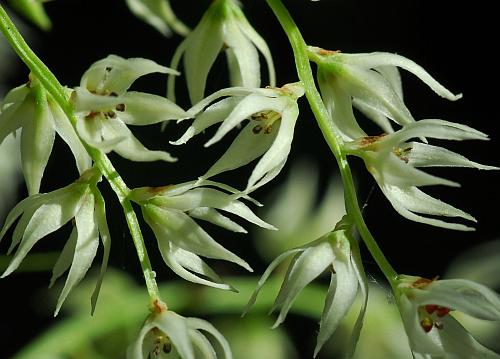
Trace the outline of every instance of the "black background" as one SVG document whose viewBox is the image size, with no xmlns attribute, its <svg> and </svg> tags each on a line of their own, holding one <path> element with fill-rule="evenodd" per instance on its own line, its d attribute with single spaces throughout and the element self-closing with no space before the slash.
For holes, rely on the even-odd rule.
<svg viewBox="0 0 500 359">
<path fill-rule="evenodd" d="M 303 0 L 285 1 L 309 44 L 346 52 L 386 51 L 399 53 L 419 63 L 454 93 L 464 93 L 463 99 L 457 102 L 444 101 L 410 74 L 403 73 L 405 101 L 415 118 L 439 118 L 464 123 L 490 134 L 491 142 L 452 143 L 449 147 L 479 162 L 498 166 L 498 86 L 497 58 L 492 54 L 498 45 L 498 20 L 492 2 L 480 1 L 475 2 L 402 0 L 379 1 L 359 0 L 314 2 Z M 462 183 L 462 188 L 430 188 L 428 192 L 474 215 L 479 221 L 476 232 L 468 233 L 455 232 L 413 223 L 397 215 L 377 188 L 372 192 L 373 182 L 359 162 L 353 159 L 353 167 L 360 186 L 360 200 L 368 200 L 364 213 L 369 226 L 390 260 L 399 272 L 432 277 L 443 272 L 450 260 L 457 254 L 478 243 L 496 238 L 499 232 L 497 204 L 500 199 L 498 172 L 458 169 L 433 172 Z M 53 21 L 53 30 L 47 34 L 31 28 L 33 43 L 38 54 L 63 84 L 74 87 L 91 63 L 112 53 L 125 57 L 146 57 L 167 66 L 181 38 L 177 36 L 167 39 L 129 13 L 123 0 L 57 0 L 46 4 L 46 9 Z M 201 146 L 206 138 L 194 141 L 189 149 L 168 146 L 168 140 L 176 139 L 180 131 L 170 127 L 162 134 L 157 127 L 151 129 L 139 128 L 137 134 L 149 148 L 166 148 L 182 160 L 177 164 L 131 164 L 116 156 L 110 156 L 129 186 L 160 185 L 194 179 L 205 171 L 227 145 L 223 143 L 207 151 Z M 48 284 L 50 273 L 32 274 L 14 274 L 0 281 L 1 295 L 0 358 L 7 357 L 52 322 L 51 313 L 39 313 L 34 295 Z M 245 13 L 254 26 L 268 42 L 274 57 L 279 85 L 297 80 L 288 41 L 264 1 L 243 1 Z M 303 99 L 303 110 L 296 128 L 296 135 L 289 162 L 305 158 L 318 164 L 324 178 L 335 172 L 335 162 L 327 147 L 321 140 L 320 133 Z M 113 239 L 112 264 L 141 277 L 131 242 L 112 193 L 103 185 L 111 215 L 110 221 Z M 63 144 L 57 143 L 41 191 L 49 191 L 70 183 L 77 173 Z M 172 0 L 172 5 L 181 19 L 193 27 L 210 0 Z M 136 84 L 135 89 L 164 93 L 165 81 L 161 76 L 149 76 Z M 26 81 L 28 71 L 21 64 L 8 80 L 14 86 Z M 245 183 L 245 170 L 221 178 L 239 187 Z M 256 198 L 263 199 L 274 190 L 272 185 L 257 192 Z M 38 246 L 39 250 L 61 248 L 62 241 L 53 240 L 58 245 L 46 244 Z M 364 257 L 367 270 L 377 272 L 374 264 L 367 253 Z M 215 86 L 224 87 L 224 75 L 214 73 Z M 264 267 L 257 258 L 249 258 L 259 274 Z M 288 166 L 274 184 L 282 182 L 288 170 Z M 164 279 L 172 275 L 168 270 L 159 270 Z M 247 253 L 246 249 L 234 248 L 237 253 Z M 153 263 L 162 264 L 153 253 Z M 25 196 L 25 190 L 20 188 L 20 198 Z M 2 243 L 1 250 L 5 252 L 6 244 Z"/>
</svg>

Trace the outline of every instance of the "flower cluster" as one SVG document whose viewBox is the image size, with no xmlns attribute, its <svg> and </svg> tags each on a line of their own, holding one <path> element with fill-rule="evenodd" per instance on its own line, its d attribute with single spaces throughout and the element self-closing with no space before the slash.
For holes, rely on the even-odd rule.
<svg viewBox="0 0 500 359">
<path fill-rule="evenodd" d="M 96 186 L 101 174 L 95 169 L 89 169 L 78 180 L 67 186 L 49 193 L 32 195 L 17 204 L 10 212 L 0 233 L 0 240 L 4 237 L 8 230 L 14 223 L 19 218 L 13 233 L 11 245 L 8 254 L 18 247 L 8 267 L 2 275 L 3 278 L 16 270 L 32 248 L 43 238 L 59 229 L 69 222 L 73 220 L 73 227 L 70 235 L 54 267 L 51 282 L 52 286 L 56 279 L 69 269 L 66 281 L 58 300 L 55 312 L 56 316 L 68 294 L 83 278 L 90 267 L 96 255 L 100 236 L 104 249 L 104 253 L 100 276 L 92 300 L 92 305 L 94 309 L 102 279 L 106 268 L 110 249 L 110 236 L 106 220 L 104 200 Z"/>
<path fill-rule="evenodd" d="M 189 281 L 223 289 L 233 289 L 224 282 L 199 256 L 233 262 L 250 271 L 253 271 L 246 262 L 219 244 L 199 225 L 193 219 L 200 219 L 235 232 L 246 232 L 246 230 L 229 218 L 221 214 L 218 210 L 233 214 L 264 228 L 271 229 L 275 228 L 260 219 L 243 203 L 235 198 L 234 194 L 221 191 L 220 189 L 232 192 L 236 191 L 224 185 L 214 182 L 207 181 L 203 187 L 194 182 L 190 182 L 169 186 L 152 188 L 148 187 L 134 189 L 130 195 L 131 200 L 141 205 L 143 216 L 155 234 L 161 254 L 166 264 L 179 276 Z"/>
<path fill-rule="evenodd" d="M 145 148 L 129 129 L 127 125 L 143 126 L 171 120 L 177 120 L 189 117 L 185 111 L 174 103 L 160 96 L 140 92 L 128 91 L 133 82 L 142 76 L 153 73 L 177 74 L 177 72 L 157 64 L 151 60 L 140 58 L 125 59 L 115 55 L 110 55 L 104 59 L 97 61 L 82 76 L 80 86 L 76 87 L 72 96 L 78 121 L 76 126 L 79 136 L 88 144 L 105 152 L 113 151 L 125 158 L 135 161 L 154 161 L 158 160 L 175 161 L 174 157 L 163 151 L 152 151 Z"/>
<path fill-rule="evenodd" d="M 286 251 L 275 259 L 269 266 L 259 281 L 255 290 L 246 307 L 245 312 L 253 305 L 261 288 L 274 270 L 289 256 L 293 255 L 283 283 L 271 311 L 280 309 L 279 315 L 274 325 L 274 328 L 283 322 L 295 299 L 301 290 L 322 273 L 326 271 L 331 271 L 330 284 L 323 309 L 314 357 L 337 328 L 342 320 L 351 308 L 359 290 L 362 298 L 362 306 L 352 333 L 348 352 L 352 355 L 361 330 L 367 299 L 367 282 L 356 245 L 352 236 L 352 227 L 345 219 L 337 225 L 334 231 L 304 246 Z"/>
<path fill-rule="evenodd" d="M 200 113 L 181 138 L 173 143 L 182 144 L 212 125 L 222 122 L 215 134 L 205 145 L 205 148 L 219 141 L 230 131 L 248 119 L 248 121 L 228 149 L 221 157 L 199 180 L 202 181 L 226 171 L 235 169 L 247 164 L 261 156 L 250 177 L 244 192 L 248 193 L 267 183 L 277 176 L 285 164 L 290 151 L 293 138 L 295 125 L 299 112 L 297 101 L 305 92 L 301 83 L 292 83 L 279 88 L 252 89 L 240 88 L 223 89 L 206 98 L 188 111 L 192 115 Z M 229 96 L 213 104 L 208 106 L 213 101 L 224 96 Z"/>
<path fill-rule="evenodd" d="M 258 50 L 262 53 L 266 61 L 269 74 L 269 84 L 275 87 L 275 77 L 273 61 L 267 44 L 249 23 L 243 13 L 237 0 L 215 0 L 211 5 L 195 28 L 179 46 L 172 59 L 171 67 L 176 70 L 182 56 L 184 60 L 184 71 L 189 94 L 192 104 L 199 102 L 204 97 L 207 78 L 210 70 L 219 54 L 223 49 L 226 53 L 231 86 L 242 86 L 252 88 L 259 88 L 261 83 L 259 55 Z M 175 78 L 171 76 L 169 80 L 169 98 L 175 99 Z"/>
<path fill-rule="evenodd" d="M 216 341 L 221 350 L 221 354 L 220 358 L 227 359 L 232 359 L 232 354 L 228 343 L 219 331 L 208 322 L 204 320 L 196 318 L 185 318 L 174 312 L 166 309 L 166 307 L 163 303 L 156 301 L 153 305 L 153 309 L 150 315 L 146 320 L 137 338 L 127 352 L 127 359 L 156 358 L 171 358 L 171 357 L 187 359 L 206 358 L 216 358 L 218 357 L 214 348 L 211 343 L 202 332 L 206 332 L 212 336 Z"/>
<path fill-rule="evenodd" d="M 27 84 L 12 89 L 4 98 L 0 108 L 0 145 L 9 134 L 21 128 L 21 151 L 22 167 L 29 195 L 39 193 L 42 177 L 52 151 L 56 132 L 68 144 L 75 158 L 80 175 L 91 166 L 91 160 L 69 120 L 61 109 L 34 76 L 32 74 Z"/>
</svg>

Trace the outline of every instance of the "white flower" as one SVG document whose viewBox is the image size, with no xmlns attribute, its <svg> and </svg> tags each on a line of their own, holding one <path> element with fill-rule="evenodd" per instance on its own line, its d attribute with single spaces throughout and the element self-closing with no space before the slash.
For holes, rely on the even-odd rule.
<svg viewBox="0 0 500 359">
<path fill-rule="evenodd" d="M 227 57 L 231 86 L 241 86 L 253 88 L 260 88 L 261 81 L 259 57 L 258 50 L 262 53 L 267 63 L 270 85 L 275 87 L 275 76 L 274 67 L 270 51 L 266 43 L 262 38 L 248 22 L 240 8 L 238 1 L 234 0 L 214 0 L 200 22 L 179 46 L 172 59 L 171 67 L 177 69 L 182 55 L 184 59 L 184 71 L 191 103 L 195 104 L 204 97 L 206 82 L 209 72 L 220 52 L 224 49 Z M 175 77 L 169 76 L 169 98 L 175 99 Z"/>
<path fill-rule="evenodd" d="M 13 89 L 5 96 L 0 108 L 0 145 L 9 134 L 21 128 L 21 155 L 22 167 L 29 195 L 33 195 L 39 192 L 42 177 L 53 147 L 56 131 L 66 143 L 67 143 L 75 158 L 80 175 L 91 166 L 91 160 L 70 122 L 62 110 L 37 80 L 30 74 L 30 81 L 26 84 Z"/>
<path fill-rule="evenodd" d="M 188 111 L 192 115 L 197 114 L 214 100 L 224 96 L 232 96 L 223 99 L 208 107 L 198 116 L 182 137 L 172 144 L 184 144 L 195 135 L 215 124 L 222 122 L 215 134 L 205 145 L 205 148 L 221 140 L 228 132 L 248 119 L 247 123 L 224 154 L 200 179 L 201 181 L 221 173 L 241 167 L 262 156 L 249 178 L 245 192 L 249 193 L 268 182 L 278 175 L 285 164 L 291 148 L 295 125 L 299 112 L 297 99 L 305 93 L 301 83 L 292 83 L 279 88 L 254 89 L 236 88 L 223 89 L 206 98 Z"/>
<path fill-rule="evenodd" d="M 190 30 L 179 20 L 177 18 L 171 7 L 169 0 L 126 0 L 126 3 L 132 13 L 153 27 L 165 36 L 171 36 L 172 30 L 184 36 L 188 34 Z"/>
<path fill-rule="evenodd" d="M 345 54 L 338 51 L 332 51 L 310 46 L 308 52 L 310 59 L 318 65 L 318 80 L 324 101 L 331 115 L 333 123 L 347 142 L 367 135 L 357 122 L 353 112 L 353 106 L 362 112 L 379 126 L 387 133 L 393 132 L 389 119 L 401 125 L 414 122 L 412 115 L 403 102 L 403 92 L 398 67 L 402 68 L 414 74 L 439 95 L 451 101 L 459 99 L 462 95 L 454 95 L 435 80 L 421 67 L 412 61 L 399 55 L 381 52 L 354 54 Z"/>
<path fill-rule="evenodd" d="M 408 124 L 398 131 L 389 135 L 373 136 L 364 137 L 346 144 L 345 148 L 348 154 L 359 156 L 364 160 L 367 168 L 372 174 L 385 195 L 399 214 L 411 220 L 445 228 L 468 231 L 474 229 L 461 224 L 448 222 L 438 219 L 423 216 L 419 214 L 452 217 L 459 217 L 476 222 L 472 216 L 456 208 L 430 196 L 421 191 L 416 187 L 436 184 L 458 187 L 459 184 L 421 171 L 416 167 L 469 167 L 488 170 L 498 168 L 479 164 L 444 148 L 420 142 L 405 142 L 412 138 L 431 138 L 451 140 L 465 140 L 469 139 L 488 140 L 487 135 L 467 126 L 441 120 L 434 120 L 428 119 Z"/>
<path fill-rule="evenodd" d="M 211 343 L 202 332 L 206 332 L 212 336 L 216 341 L 221 350 L 221 359 L 232 359 L 232 354 L 228 343 L 221 333 L 211 324 L 204 320 L 196 318 L 185 318 L 174 312 L 166 309 L 163 304 L 153 304 L 157 309 L 153 308 L 153 313 L 149 316 L 142 328 L 137 338 L 127 352 L 127 359 L 148 359 L 171 358 L 194 359 L 215 359 L 218 357 Z"/>
<path fill-rule="evenodd" d="M 19 216 L 20 218 L 13 233 L 12 240 L 8 253 L 18 247 L 8 267 L 2 275 L 2 278 L 10 274 L 17 269 L 28 253 L 38 241 L 57 230 L 74 218 L 74 227 L 54 267 L 51 284 L 67 270 L 69 271 L 65 284 L 57 303 L 55 314 L 56 316 L 70 291 L 82 280 L 92 263 L 97 251 L 100 235 L 104 249 L 104 253 L 101 274 L 92 298 L 92 310 L 94 310 L 103 275 L 106 269 L 110 246 L 110 238 L 105 215 L 104 201 L 95 184 L 100 180 L 100 173 L 92 169 L 87 171 L 75 182 L 65 187 L 49 193 L 32 195 L 18 203 L 10 212 L 0 233 L 0 241 Z"/>
<path fill-rule="evenodd" d="M 403 321 L 415 358 L 430 359 L 466 358 L 475 359 L 500 358 L 500 356 L 478 343 L 460 324 L 451 314 L 455 310 L 460 311 L 477 318 L 487 320 L 500 320 L 500 297 L 495 293 L 486 287 L 471 281 L 459 279 L 451 280 L 431 280 L 419 277 L 401 276 L 397 288 L 396 299 L 402 315 Z"/>
<path fill-rule="evenodd" d="M 135 161 L 154 161 L 158 160 L 175 161 L 173 157 L 163 151 L 151 151 L 145 148 L 126 126 L 131 125 L 143 126 L 174 119 L 183 119 L 188 117 L 187 113 L 174 103 L 160 96 L 140 92 L 128 91 L 133 82 L 140 77 L 152 73 L 160 73 L 177 74 L 177 72 L 157 64 L 150 60 L 139 58 L 125 59 L 115 55 L 111 55 L 98 61 L 91 66 L 82 77 L 80 87 L 76 88 L 73 98 L 78 119 L 76 128 L 82 139 L 90 145 L 105 152 L 113 151 L 125 158 Z"/>
<path fill-rule="evenodd" d="M 132 190 L 130 196 L 131 200 L 141 205 L 142 212 L 145 220 L 152 229 L 156 237 L 161 254 L 166 264 L 179 276 L 189 281 L 223 289 L 231 289 L 199 256 L 229 261 L 237 264 L 250 271 L 253 271 L 245 261 L 216 242 L 193 218 L 203 220 L 232 231 L 246 233 L 245 229 L 230 219 L 221 214 L 218 210 L 224 211 L 243 218 L 252 223 L 270 229 L 275 229 L 260 219 L 243 203 L 237 200 L 233 194 L 226 193 L 214 188 L 200 187 L 194 181 L 176 185 L 161 187 L 145 187 Z M 204 184 L 234 192 L 230 187 L 213 182 L 208 181 Z"/>
<path fill-rule="evenodd" d="M 260 290 L 274 269 L 290 255 L 294 255 L 286 274 L 285 278 L 271 311 L 280 308 L 280 313 L 274 325 L 274 328 L 283 322 L 296 297 L 305 286 L 325 271 L 331 272 L 331 280 L 324 306 L 314 356 L 316 356 L 324 344 L 337 328 L 341 321 L 349 311 L 360 288 L 363 303 L 352 333 L 348 351 L 352 355 L 361 330 L 367 299 L 367 282 L 361 262 L 358 250 L 352 247 L 350 241 L 352 237 L 350 225 L 344 226 L 342 221 L 334 231 L 305 246 L 289 250 L 277 257 L 269 266 L 259 281 L 257 286 L 245 309 L 245 313 L 253 305 Z"/>
</svg>

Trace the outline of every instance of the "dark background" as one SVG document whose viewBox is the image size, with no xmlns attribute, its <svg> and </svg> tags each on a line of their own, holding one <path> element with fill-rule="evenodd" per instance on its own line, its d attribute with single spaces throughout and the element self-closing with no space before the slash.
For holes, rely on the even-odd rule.
<svg viewBox="0 0 500 359">
<path fill-rule="evenodd" d="M 483 1 L 467 2 L 406 0 L 374 1 L 364 0 L 334 1 L 324 0 L 317 2 L 295 0 L 285 1 L 308 43 L 329 49 L 350 52 L 388 51 L 403 55 L 417 62 L 454 93 L 464 93 L 463 99 L 457 102 L 444 101 L 410 74 L 403 73 L 405 102 L 416 119 L 439 118 L 467 124 L 489 134 L 491 142 L 452 143 L 449 147 L 481 163 L 499 166 L 498 143 L 500 135 L 496 110 L 498 101 L 498 80 L 497 59 L 492 52 L 498 45 L 497 20 L 492 2 Z M 373 181 L 358 161 L 352 160 L 353 168 L 360 187 L 360 201 L 368 200 L 365 212 L 367 223 L 392 263 L 399 272 L 432 277 L 443 272 L 450 260 L 457 254 L 478 243 L 498 237 L 499 173 L 466 169 L 440 170 L 432 172 L 462 183 L 462 188 L 430 188 L 425 191 L 474 215 L 479 221 L 476 232 L 469 233 L 455 232 L 414 223 L 397 215 L 377 188 L 372 191 Z M 126 57 L 146 57 L 167 66 L 181 37 L 166 38 L 130 14 L 123 0 L 58 0 L 45 4 L 53 23 L 53 30 L 47 34 L 31 28 L 34 47 L 41 58 L 64 85 L 75 86 L 91 63 L 110 54 Z M 205 171 L 227 145 L 223 143 L 207 151 L 201 146 L 206 138 L 193 140 L 194 148 L 170 147 L 167 140 L 176 139 L 181 131 L 170 126 L 164 134 L 156 128 L 138 128 L 137 136 L 150 148 L 166 148 L 182 160 L 175 164 L 131 164 L 115 155 L 110 156 L 129 186 L 161 185 L 194 179 Z M 0 281 L 2 309 L 0 358 L 7 357 L 52 322 L 51 313 L 37 313 L 33 295 L 48 284 L 50 273 L 28 274 L 14 274 Z M 297 80 L 287 39 L 263 1 L 243 1 L 245 13 L 254 26 L 268 42 L 274 57 L 279 85 Z M 324 181 L 335 171 L 336 164 L 326 145 L 320 139 L 320 133 L 304 99 L 289 163 L 305 158 L 318 164 Z M 112 264 L 140 276 L 133 248 L 120 215 L 111 215 L 110 221 L 113 239 Z M 70 183 L 77 175 L 64 144 L 57 143 L 46 173 L 47 178 L 41 191 L 49 191 Z M 192 0 L 172 0 L 172 5 L 181 19 L 193 27 L 210 1 Z M 135 88 L 164 94 L 165 79 L 159 76 L 149 76 L 137 82 Z M 14 86 L 26 81 L 28 71 L 21 64 L 8 80 Z M 220 178 L 239 187 L 245 183 L 243 174 L 249 172 L 251 168 Z M 257 192 L 256 197 L 263 200 L 286 176 L 288 165 L 283 174 L 268 187 Z M 110 213 L 120 213 L 112 193 L 103 185 Z M 64 238 L 36 247 L 41 250 L 61 248 Z M 376 267 L 367 253 L 364 257 L 367 270 L 376 273 Z M 218 87 L 225 86 L 221 65 L 221 72 L 212 75 Z M 260 274 L 265 266 L 256 257 L 250 261 Z M 157 270 L 164 279 L 172 275 L 168 270 Z M 161 262 L 151 250 L 154 262 L 160 266 Z M 234 248 L 237 253 L 247 253 L 246 249 Z M 20 188 L 20 197 L 25 197 L 25 190 Z M 5 254 L 6 244 L 2 243 L 0 248 Z"/>
</svg>

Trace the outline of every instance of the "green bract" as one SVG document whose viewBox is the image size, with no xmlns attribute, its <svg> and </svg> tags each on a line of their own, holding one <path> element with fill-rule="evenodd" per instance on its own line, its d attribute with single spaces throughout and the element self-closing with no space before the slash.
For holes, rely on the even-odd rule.
<svg viewBox="0 0 500 359">
<path fill-rule="evenodd" d="M 22 128 L 21 135 L 21 155 L 23 171 L 29 195 L 33 195 L 39 192 L 41 180 L 50 155 L 52 151 L 56 131 L 70 148 L 75 158 L 80 175 L 91 166 L 91 160 L 70 122 L 62 110 L 42 86 L 34 77 L 30 75 L 30 81 L 26 84 L 13 89 L 5 96 L 0 108 L 0 144 L 11 133 L 15 132 L 18 128 Z"/>
<path fill-rule="evenodd" d="M 172 311 L 164 309 L 158 313 L 152 313 L 143 326 L 137 338 L 127 352 L 127 359 L 170 358 L 195 359 L 232 359 L 232 354 L 228 343 L 221 333 L 207 321 L 196 318 L 185 318 Z M 205 336 L 202 331 L 211 335 L 216 341 L 221 350 L 218 357 L 212 344 Z"/>
<path fill-rule="evenodd" d="M 462 95 L 455 95 L 442 86 L 421 67 L 405 57 L 393 54 L 380 52 L 361 54 L 345 54 L 338 51 L 332 51 L 310 46 L 307 51 L 310 59 L 316 63 L 318 68 L 318 81 L 322 94 L 323 100 L 330 114 L 333 124 L 345 140 L 353 140 L 367 135 L 359 125 L 354 115 L 353 106 L 362 112 L 379 126 L 387 133 L 393 132 L 389 119 L 402 126 L 415 121 L 403 101 L 403 92 L 398 67 L 402 68 L 414 74 L 439 95 L 449 100 L 458 100 Z"/>
<path fill-rule="evenodd" d="M 178 74 L 174 70 L 161 66 L 150 60 L 139 58 L 125 59 L 115 55 L 111 55 L 106 58 L 96 62 L 86 71 L 81 80 L 80 87 L 76 87 L 73 99 L 78 120 L 76 128 L 82 139 L 92 146 L 106 152 L 114 151 L 123 157 L 135 161 L 154 161 L 159 160 L 176 161 L 171 155 L 163 151 L 151 151 L 145 148 L 133 134 L 127 126 L 132 125 L 140 126 L 153 124 L 174 119 L 183 119 L 188 117 L 187 113 L 174 103 L 160 96 L 139 92 L 128 91 L 133 82 L 141 76 L 153 73 Z"/>
<path fill-rule="evenodd" d="M 457 310 L 479 319 L 500 321 L 500 297 L 496 293 L 484 286 L 468 280 L 431 280 L 419 277 L 405 276 L 400 276 L 396 296 L 410 344 L 414 357 L 420 359 L 463 358 L 500 358 L 500 356 L 481 345 L 450 315 L 450 311 Z"/>
<path fill-rule="evenodd" d="M 459 184 L 421 171 L 416 167 L 469 167 L 488 170 L 499 168 L 479 164 L 444 148 L 418 142 L 405 142 L 412 138 L 430 138 L 452 140 L 466 140 L 470 139 L 487 140 L 487 135 L 470 127 L 451 122 L 440 120 L 426 119 L 406 125 L 401 130 L 388 135 L 365 137 L 346 144 L 346 150 L 348 154 L 359 156 L 364 160 L 367 168 L 373 175 L 379 186 L 398 213 L 411 220 L 445 228 L 468 231 L 474 229 L 461 224 L 447 222 L 434 218 L 425 217 L 418 214 L 452 217 L 459 217 L 475 222 L 474 218 L 468 214 L 428 195 L 416 187 L 436 184 L 458 187 Z"/>
<path fill-rule="evenodd" d="M 276 267 L 291 255 L 294 255 L 288 269 L 283 283 L 271 311 L 280 308 L 280 313 L 274 325 L 274 328 L 283 322 L 296 297 L 305 286 L 325 271 L 331 271 L 331 280 L 321 318 L 319 331 L 314 356 L 318 354 L 321 348 L 334 332 L 353 304 L 359 289 L 362 297 L 362 306 L 353 330 L 348 350 L 349 356 L 353 354 L 361 329 L 368 296 L 368 285 L 361 262 L 360 254 L 351 247 L 352 234 L 348 233 L 352 230 L 350 226 L 344 226 L 341 221 L 337 228 L 332 232 L 307 245 L 284 252 L 272 262 L 262 276 L 244 312 L 248 311 L 255 301 L 260 290 Z"/>
<path fill-rule="evenodd" d="M 56 308 L 55 315 L 57 314 L 67 296 L 73 287 L 79 283 L 90 267 L 97 251 L 100 235 L 104 249 L 104 254 L 100 277 L 93 295 L 92 302 L 94 309 L 100 286 L 107 264 L 110 246 L 110 238 L 106 220 L 104 202 L 96 185 L 100 178 L 100 174 L 93 169 L 87 171 L 75 182 L 65 187 L 49 193 L 32 195 L 17 204 L 10 212 L 0 233 L 1 240 L 18 217 L 20 217 L 13 233 L 12 240 L 8 253 L 18 247 L 8 267 L 2 275 L 3 278 L 17 269 L 28 253 L 39 240 L 59 229 L 74 218 L 74 227 L 54 267 L 51 285 L 69 268 L 69 272 L 64 287 L 60 295 Z"/>
<path fill-rule="evenodd" d="M 301 83 L 292 83 L 279 88 L 253 89 L 239 88 L 230 88 L 221 90 L 206 98 L 188 111 L 191 115 L 200 113 L 181 138 L 172 144 L 183 144 L 193 137 L 212 125 L 222 122 L 215 134 L 205 145 L 205 148 L 219 141 L 231 130 L 235 128 L 249 118 L 249 121 L 240 132 L 228 149 L 222 156 L 200 179 L 201 181 L 221 173 L 241 167 L 262 156 L 252 172 L 244 192 L 248 193 L 265 184 L 277 176 L 285 164 L 290 151 L 293 138 L 295 125 L 299 112 L 297 99 L 305 93 Z M 223 99 L 207 107 L 212 101 L 225 96 L 232 96 Z"/>
<path fill-rule="evenodd" d="M 44 9 L 43 0 L 8 0 L 9 4 L 17 11 L 27 18 L 30 21 L 43 30 L 49 31 L 52 26 L 51 21 Z"/>
<path fill-rule="evenodd" d="M 184 59 L 184 72 L 186 76 L 187 86 L 192 104 L 196 103 L 204 97 L 206 82 L 209 72 L 220 52 L 225 49 L 228 64 L 231 86 L 241 86 L 253 88 L 258 88 L 261 84 L 261 76 L 258 50 L 262 53 L 267 63 L 270 85 L 275 87 L 275 76 L 274 67 L 270 51 L 266 43 L 247 21 L 236 0 L 215 0 L 196 27 L 179 46 L 172 59 L 171 67 L 177 69 L 182 55 Z M 169 76 L 169 98 L 175 99 L 175 77 Z"/>
<path fill-rule="evenodd" d="M 125 0 L 132 13 L 153 27 L 165 36 L 170 36 L 172 31 L 173 30 L 182 35 L 187 35 L 190 30 L 180 21 L 176 17 L 171 7 L 169 0 Z"/>
<path fill-rule="evenodd" d="M 229 261 L 237 264 L 250 271 L 253 271 L 246 262 L 216 242 L 193 218 L 200 219 L 235 232 L 246 232 L 242 227 L 230 219 L 221 214 L 218 210 L 230 213 L 262 227 L 270 229 L 275 228 L 261 220 L 243 203 L 237 200 L 234 195 L 222 192 L 218 188 L 235 192 L 226 186 L 213 182 L 208 181 L 203 183 L 217 188 L 200 187 L 195 181 L 175 185 L 155 188 L 149 187 L 133 189 L 130 195 L 130 199 L 140 204 L 144 218 L 155 234 L 161 254 L 165 262 L 176 274 L 189 281 L 223 289 L 231 289 L 199 256 Z"/>
</svg>

